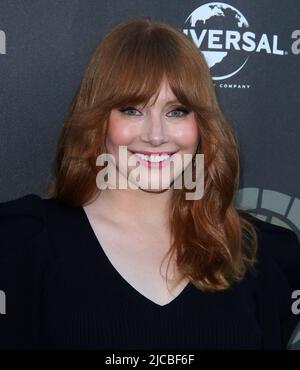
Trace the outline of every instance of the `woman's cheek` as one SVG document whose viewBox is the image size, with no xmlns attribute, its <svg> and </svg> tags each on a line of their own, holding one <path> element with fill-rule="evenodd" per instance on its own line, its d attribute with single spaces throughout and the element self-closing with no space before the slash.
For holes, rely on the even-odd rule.
<svg viewBox="0 0 300 370">
<path fill-rule="evenodd" d="M 174 138 L 179 146 L 186 147 L 192 147 L 196 145 L 197 146 L 199 138 L 198 127 L 194 124 L 187 124 L 180 127 L 175 131 Z"/>
<path fill-rule="evenodd" d="M 130 124 L 121 120 L 111 120 L 109 123 L 108 133 L 108 137 L 107 138 L 110 142 L 111 144 L 116 145 L 129 145 L 134 138 L 134 131 Z"/>
</svg>

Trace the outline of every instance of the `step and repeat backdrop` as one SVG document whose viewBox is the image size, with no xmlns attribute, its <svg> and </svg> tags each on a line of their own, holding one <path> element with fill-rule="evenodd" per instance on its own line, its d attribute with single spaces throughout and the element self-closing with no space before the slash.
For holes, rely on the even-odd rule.
<svg viewBox="0 0 300 370">
<path fill-rule="evenodd" d="M 212 2 L 197 0 L 50 0 L 0 0 L 0 202 L 16 198 L 29 193 L 41 193 L 49 182 L 51 162 L 63 119 L 80 80 L 89 56 L 104 34 L 117 24 L 129 16 L 140 15 L 167 22 L 178 28 L 190 38 L 204 54 L 210 69 L 222 109 L 236 131 L 239 140 L 241 153 L 241 174 L 239 190 L 235 198 L 238 207 L 247 209 L 261 219 L 293 230 L 300 236 L 300 0 L 232 0 L 224 2 Z"/>
</svg>

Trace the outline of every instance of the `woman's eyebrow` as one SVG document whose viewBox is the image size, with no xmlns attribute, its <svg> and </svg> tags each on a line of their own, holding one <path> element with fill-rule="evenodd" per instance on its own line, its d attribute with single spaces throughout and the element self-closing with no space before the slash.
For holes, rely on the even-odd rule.
<svg viewBox="0 0 300 370">
<path fill-rule="evenodd" d="M 164 105 L 175 104 L 181 104 L 178 99 L 171 99 L 173 100 L 166 101 L 164 104 Z"/>
<path fill-rule="evenodd" d="M 168 104 L 177 103 L 175 104 L 180 104 L 180 102 L 176 99 L 172 99 L 174 100 L 170 100 L 165 103 L 166 105 Z"/>
</svg>

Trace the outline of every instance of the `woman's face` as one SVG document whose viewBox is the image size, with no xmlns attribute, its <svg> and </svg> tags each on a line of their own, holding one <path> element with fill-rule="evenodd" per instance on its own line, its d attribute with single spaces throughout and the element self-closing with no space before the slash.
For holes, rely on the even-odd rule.
<svg viewBox="0 0 300 370">
<path fill-rule="evenodd" d="M 109 118 L 106 142 L 107 151 L 115 157 L 117 171 L 115 175 L 127 178 L 132 169 L 138 170 L 139 176 L 133 176 L 128 180 L 137 187 L 144 190 L 157 191 L 169 188 L 173 182 L 182 172 L 191 161 L 191 157 L 196 151 L 199 141 L 199 134 L 194 112 L 189 110 L 178 102 L 167 81 L 163 80 L 158 97 L 154 105 L 150 106 L 153 100 L 142 110 L 142 106 L 126 106 L 112 110 Z M 119 159 L 119 146 L 127 146 L 121 157 L 127 155 L 127 160 L 123 166 Z M 139 159 L 141 164 L 132 165 L 128 161 L 131 156 L 133 160 Z M 192 154 L 185 157 L 185 163 L 183 159 L 185 154 Z M 174 169 L 171 162 L 175 160 Z M 149 155 L 156 153 L 154 157 Z"/>
</svg>

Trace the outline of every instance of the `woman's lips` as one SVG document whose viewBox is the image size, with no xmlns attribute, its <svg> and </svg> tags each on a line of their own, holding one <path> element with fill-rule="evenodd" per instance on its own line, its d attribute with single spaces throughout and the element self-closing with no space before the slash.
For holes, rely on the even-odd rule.
<svg viewBox="0 0 300 370">
<path fill-rule="evenodd" d="M 170 155 L 168 159 L 157 162 L 153 162 L 145 160 L 135 154 L 135 152 L 132 152 L 128 150 L 128 151 L 130 155 L 134 155 L 136 159 L 137 162 L 138 160 L 141 164 L 143 166 L 147 168 L 162 168 L 168 165 L 174 154 L 175 154 L 178 152 L 158 152 L 162 154 L 173 153 L 172 155 Z M 136 152 L 138 153 L 145 154 L 150 153 L 141 151 L 140 152 Z"/>
<path fill-rule="evenodd" d="M 163 155 L 165 154 L 172 155 L 176 153 L 176 151 L 162 151 L 158 152 L 146 151 L 129 151 L 129 150 L 127 151 L 134 153 L 132 154 L 138 153 L 146 155 L 152 155 L 150 154 L 157 155 Z"/>
</svg>

